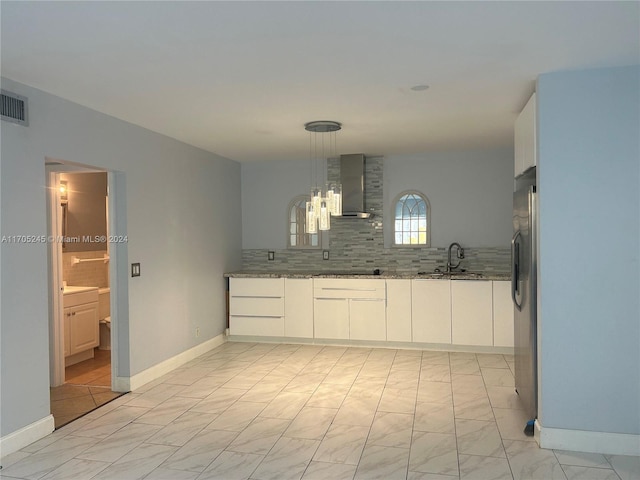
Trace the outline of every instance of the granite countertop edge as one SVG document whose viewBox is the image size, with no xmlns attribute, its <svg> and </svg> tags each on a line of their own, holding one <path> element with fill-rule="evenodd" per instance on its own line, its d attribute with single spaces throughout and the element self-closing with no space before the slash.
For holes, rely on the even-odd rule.
<svg viewBox="0 0 640 480">
<path fill-rule="evenodd" d="M 447 274 L 429 273 L 420 274 L 414 273 L 387 273 L 383 272 L 379 275 L 356 273 L 339 273 L 307 272 L 260 272 L 238 271 L 223 274 L 227 278 L 290 278 L 294 279 L 315 278 L 365 279 L 441 279 L 464 280 L 487 280 L 507 281 L 511 279 L 510 273 L 493 272 L 477 273 L 471 273 L 466 274 L 462 272 L 451 275 Z"/>
</svg>

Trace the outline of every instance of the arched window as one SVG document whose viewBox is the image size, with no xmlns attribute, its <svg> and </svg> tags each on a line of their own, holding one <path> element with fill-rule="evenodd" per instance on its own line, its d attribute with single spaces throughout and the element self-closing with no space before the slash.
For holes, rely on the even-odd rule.
<svg viewBox="0 0 640 480">
<path fill-rule="evenodd" d="M 309 199 L 309 196 L 300 195 L 294 198 L 290 203 L 287 212 L 287 216 L 288 248 L 320 248 L 320 238 L 318 233 L 312 234 L 305 233 L 306 203 Z"/>
<path fill-rule="evenodd" d="M 403 246 L 430 246 L 430 207 L 429 202 L 425 195 L 417 191 L 406 191 L 397 196 L 393 204 L 394 234 L 394 245 Z"/>
</svg>

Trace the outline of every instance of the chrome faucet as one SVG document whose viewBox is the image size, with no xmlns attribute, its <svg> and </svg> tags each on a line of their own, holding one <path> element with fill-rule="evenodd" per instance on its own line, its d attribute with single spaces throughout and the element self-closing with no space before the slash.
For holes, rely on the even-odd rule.
<svg viewBox="0 0 640 480">
<path fill-rule="evenodd" d="M 454 246 L 457 247 L 457 251 L 456 256 L 459 259 L 464 259 L 464 250 L 459 243 L 455 242 L 448 247 L 447 266 L 446 270 L 448 274 L 454 269 L 458 268 L 460 265 L 460 261 L 454 265 L 451 260 L 452 254 L 452 250 Z"/>
</svg>

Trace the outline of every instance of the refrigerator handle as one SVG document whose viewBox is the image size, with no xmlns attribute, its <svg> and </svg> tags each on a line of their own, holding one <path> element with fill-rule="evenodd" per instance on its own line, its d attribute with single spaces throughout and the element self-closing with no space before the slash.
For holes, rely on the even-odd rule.
<svg viewBox="0 0 640 480">
<path fill-rule="evenodd" d="M 520 270 L 519 264 L 520 262 L 520 256 L 518 239 L 519 239 L 521 235 L 520 231 L 517 231 L 514 235 L 511 242 L 512 258 L 511 286 L 511 292 L 512 300 L 516 308 L 521 312 L 521 305 L 519 304 L 516 296 L 518 292 L 518 282 Z"/>
</svg>

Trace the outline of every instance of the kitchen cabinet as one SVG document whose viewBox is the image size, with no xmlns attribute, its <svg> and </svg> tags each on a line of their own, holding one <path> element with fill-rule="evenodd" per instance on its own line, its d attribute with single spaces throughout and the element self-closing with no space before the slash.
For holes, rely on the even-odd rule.
<svg viewBox="0 0 640 480">
<path fill-rule="evenodd" d="M 280 337 L 284 336 L 284 296 L 285 290 L 283 278 L 230 278 L 229 293 L 229 327 L 231 335 L 272 336 Z"/>
<path fill-rule="evenodd" d="M 530 98 L 522 111 L 517 118 L 514 127 L 514 158 L 515 162 L 514 169 L 514 177 L 517 177 L 533 166 L 536 166 L 537 162 L 536 129 L 536 94 L 534 93 Z"/>
<path fill-rule="evenodd" d="M 384 280 L 370 279 L 314 279 L 314 337 L 319 338 L 386 341 L 386 292 Z"/>
<path fill-rule="evenodd" d="M 499 347 L 514 347 L 514 309 L 511 297 L 511 281 L 493 281 L 493 310 L 494 346 Z"/>
<path fill-rule="evenodd" d="M 452 340 L 451 331 L 451 311 L 450 280 L 414 279 L 411 282 L 411 310 L 412 342 L 431 343 L 450 344 Z"/>
<path fill-rule="evenodd" d="M 88 291 L 84 291 L 79 293 L 65 294 L 63 297 L 64 335 L 64 353 L 65 357 L 69 357 L 90 350 L 99 345 L 98 291 L 97 287 Z M 87 358 L 93 358 L 93 352 L 92 351 Z"/>
<path fill-rule="evenodd" d="M 314 334 L 313 315 L 313 280 L 310 278 L 297 279 L 285 278 L 285 292 L 284 333 L 285 337 L 306 338 L 313 338 Z"/>
<path fill-rule="evenodd" d="M 493 346 L 492 281 L 454 280 L 451 284 L 451 309 L 452 343 L 458 345 L 481 346 Z"/>
<path fill-rule="evenodd" d="M 411 342 L 412 338 L 412 306 L 411 283 L 411 279 L 387 279 L 386 284 L 387 310 L 386 315 L 386 336 L 388 341 L 405 342 Z"/>
</svg>

